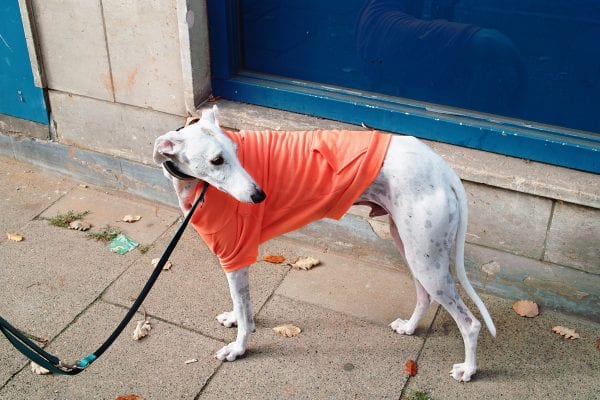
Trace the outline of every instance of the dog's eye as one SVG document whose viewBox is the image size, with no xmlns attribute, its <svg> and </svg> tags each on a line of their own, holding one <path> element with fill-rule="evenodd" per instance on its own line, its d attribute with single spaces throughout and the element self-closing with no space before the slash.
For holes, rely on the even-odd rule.
<svg viewBox="0 0 600 400">
<path fill-rule="evenodd" d="M 218 166 L 218 165 L 222 165 L 224 162 L 224 160 L 222 156 L 218 156 L 209 161 L 211 162 L 211 164 Z"/>
</svg>

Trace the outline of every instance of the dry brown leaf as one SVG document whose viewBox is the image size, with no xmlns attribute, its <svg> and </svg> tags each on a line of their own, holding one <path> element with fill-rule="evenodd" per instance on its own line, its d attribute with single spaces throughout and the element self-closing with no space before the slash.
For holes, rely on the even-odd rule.
<svg viewBox="0 0 600 400">
<path fill-rule="evenodd" d="M 21 235 L 17 233 L 11 232 L 6 232 L 7 237 L 9 240 L 19 242 L 24 240 L 24 237 Z"/>
<path fill-rule="evenodd" d="M 406 361 L 404 368 L 405 373 L 411 377 L 416 375 L 418 371 L 417 365 L 416 361 L 410 359 Z"/>
<path fill-rule="evenodd" d="M 76 221 L 72 221 L 69 225 L 69 229 L 77 230 L 82 231 L 86 231 L 90 229 L 91 228 L 91 224 L 87 222 L 78 220 L 74 220 Z"/>
<path fill-rule="evenodd" d="M 515 312 L 521 316 L 530 318 L 535 317 L 539 314 L 539 310 L 538 306 L 535 302 L 527 300 L 521 300 L 514 303 L 512 307 Z"/>
<path fill-rule="evenodd" d="M 167 261 L 163 267 L 162 269 L 165 270 L 170 270 L 172 267 L 172 263 L 171 261 Z M 156 267 L 158 263 L 160 260 L 160 258 L 156 258 L 152 259 L 151 263 L 153 267 Z"/>
<path fill-rule="evenodd" d="M 285 337 L 294 337 L 300 334 L 302 330 L 298 327 L 291 324 L 285 324 L 273 328 L 274 331 L 278 334 Z"/>
<path fill-rule="evenodd" d="M 596 341 L 596 350 L 599 351 L 600 351 L 600 339 L 599 337 Z"/>
<path fill-rule="evenodd" d="M 135 216 L 131 215 L 127 214 L 129 215 L 125 215 L 122 219 L 123 222 L 126 222 L 131 223 L 139 221 L 142 217 L 138 215 Z"/>
<path fill-rule="evenodd" d="M 580 335 L 576 333 L 574 329 L 570 329 L 562 326 L 556 326 L 552 328 L 552 331 L 562 336 L 566 339 L 572 339 L 570 340 L 579 339 Z"/>
<path fill-rule="evenodd" d="M 143 400 L 145 399 L 141 396 L 134 394 L 127 394 L 129 395 L 124 395 L 116 397 L 115 400 Z"/>
<path fill-rule="evenodd" d="M 132 336 L 134 340 L 139 340 L 147 336 L 152 328 L 149 321 L 146 319 L 142 320 L 137 321 L 136 326 L 135 328 Z"/>
<path fill-rule="evenodd" d="M 47 369 L 32 361 L 31 361 L 30 365 L 32 372 L 38 375 L 45 375 L 50 374 L 50 371 Z"/>
<path fill-rule="evenodd" d="M 320 264 L 320 260 L 307 256 L 301 256 L 293 263 L 289 264 L 294 268 L 304 270 L 308 270 Z"/>
<path fill-rule="evenodd" d="M 284 262 L 285 261 L 285 257 L 278 255 L 265 255 L 263 258 L 264 261 L 271 263 L 279 264 Z"/>
</svg>

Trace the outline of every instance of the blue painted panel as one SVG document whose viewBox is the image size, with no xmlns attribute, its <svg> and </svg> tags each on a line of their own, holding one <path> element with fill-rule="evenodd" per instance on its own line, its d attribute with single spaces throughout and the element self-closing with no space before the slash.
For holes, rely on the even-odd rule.
<svg viewBox="0 0 600 400">
<path fill-rule="evenodd" d="M 6 114 L 44 124 L 48 124 L 48 118 L 43 90 L 35 86 L 19 9 L 18 0 L 3 0 L 0 5 L 1 22 L 0 27 L 0 94 L 0 113 Z"/>
<path fill-rule="evenodd" d="M 353 19 L 347 9 L 366 2 L 356 0 L 325 2 L 314 0 L 298 2 L 280 2 L 273 0 L 258 4 L 255 0 L 229 1 L 227 7 L 219 0 L 208 0 L 213 80 L 213 94 L 226 98 L 359 124 L 363 123 L 371 127 L 514 156 L 582 170 L 600 173 L 600 134 L 596 132 L 585 132 L 473 112 L 474 106 L 468 109 L 448 108 L 449 101 L 440 101 L 443 105 L 413 101 L 420 98 L 414 94 L 411 99 L 398 97 L 398 93 L 390 93 L 384 86 L 375 91 L 373 87 L 361 86 L 364 81 L 364 69 L 347 67 L 356 61 L 356 56 L 341 36 L 350 29 L 340 29 L 337 16 Z M 561 115 L 572 116 L 571 120 L 594 127 L 599 122 L 589 110 L 595 107 L 595 92 L 586 94 L 587 101 L 578 112 L 561 111 Z M 551 116 L 559 113 L 550 103 L 557 100 L 568 110 L 574 98 L 570 94 L 567 101 L 559 94 L 553 97 L 541 99 L 537 109 Z M 464 94 L 463 89 L 447 92 L 450 101 Z M 311 16 L 320 23 L 311 26 L 318 30 L 299 30 L 298 26 L 305 26 L 312 23 Z M 283 25 L 273 18 L 279 13 L 289 14 Z M 248 28 L 248 20 L 261 21 L 263 27 Z M 248 13 L 248 5 L 258 5 L 260 12 Z M 320 10 L 313 14 L 305 12 L 307 7 Z M 251 35 L 263 36 L 263 43 L 252 38 Z M 277 69 L 283 66 L 289 71 L 288 76 Z M 300 57 L 294 60 L 288 57 L 296 52 Z M 264 8 L 263 3 L 273 6 Z"/>
</svg>

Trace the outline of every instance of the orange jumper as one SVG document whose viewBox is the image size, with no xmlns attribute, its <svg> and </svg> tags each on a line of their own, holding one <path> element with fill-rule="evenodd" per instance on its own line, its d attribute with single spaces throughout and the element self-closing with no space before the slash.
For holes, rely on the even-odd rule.
<svg viewBox="0 0 600 400">
<path fill-rule="evenodd" d="M 377 176 L 385 156 L 391 135 L 367 131 L 317 131 L 295 132 L 264 131 L 225 132 L 238 145 L 237 152 L 241 164 L 268 196 L 259 204 L 242 203 L 211 186 L 207 190 L 203 207 L 196 212 L 190 221 L 210 249 L 218 258 L 226 272 L 231 272 L 254 263 L 257 259 L 259 244 L 284 233 L 289 232 L 324 217 L 340 219 Z M 195 191 L 197 197 L 201 188 L 200 183 Z"/>
</svg>

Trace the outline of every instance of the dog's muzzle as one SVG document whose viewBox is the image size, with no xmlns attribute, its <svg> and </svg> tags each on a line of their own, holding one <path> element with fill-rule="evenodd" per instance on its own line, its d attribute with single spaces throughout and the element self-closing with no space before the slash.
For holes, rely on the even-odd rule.
<svg viewBox="0 0 600 400">
<path fill-rule="evenodd" d="M 253 194 L 251 195 L 251 199 L 255 204 L 260 203 L 265 200 L 266 196 L 266 195 L 263 190 L 257 187 L 257 191 Z"/>
</svg>

